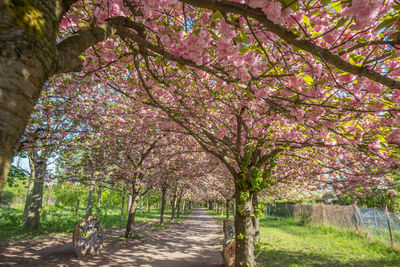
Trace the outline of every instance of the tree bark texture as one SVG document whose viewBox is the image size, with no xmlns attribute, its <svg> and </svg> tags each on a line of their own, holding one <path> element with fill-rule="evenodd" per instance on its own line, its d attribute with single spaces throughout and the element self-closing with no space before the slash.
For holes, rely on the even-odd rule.
<svg viewBox="0 0 400 267">
<path fill-rule="evenodd" d="M 160 226 L 162 226 L 164 221 L 164 215 L 166 204 L 166 196 L 168 185 L 166 183 L 161 186 L 161 192 L 162 194 L 161 199 L 161 203 L 160 220 Z"/>
<path fill-rule="evenodd" d="M 101 196 L 102 192 L 101 188 L 98 188 L 97 191 L 97 207 L 100 207 L 101 205 Z"/>
<path fill-rule="evenodd" d="M 125 193 L 123 193 L 122 196 L 122 203 L 121 208 L 120 219 L 122 222 L 123 218 L 124 211 L 125 205 Z"/>
<path fill-rule="evenodd" d="M 176 188 L 173 194 L 173 197 L 171 201 L 171 220 L 172 222 L 175 218 L 176 214 L 176 210 L 177 196 L 177 191 Z"/>
<path fill-rule="evenodd" d="M 132 238 L 134 233 L 133 229 L 134 227 L 134 223 L 138 202 L 140 196 L 139 192 L 140 191 L 135 188 L 133 188 L 129 212 L 128 214 L 128 218 L 125 235 L 126 238 Z"/>
<path fill-rule="evenodd" d="M 260 238 L 259 218 L 260 217 L 257 217 L 253 216 L 252 218 L 254 230 L 254 243 L 258 243 Z M 254 193 L 252 201 L 253 209 L 256 209 L 258 206 L 258 195 Z"/>
<path fill-rule="evenodd" d="M 33 178 L 33 185 L 31 197 L 26 216 L 24 224 L 24 229 L 37 229 L 40 224 L 40 216 L 42 207 L 43 197 L 44 180 L 46 173 L 46 159 L 44 159 L 39 155 L 37 151 L 33 151 L 33 162 L 35 171 L 33 172 L 35 176 L 31 178 Z"/>
<path fill-rule="evenodd" d="M 12 158 L 16 152 L 19 142 L 29 118 L 38 99 L 45 82 L 57 66 L 58 58 L 57 39 L 58 25 L 67 8 L 60 0 L 32 0 L 30 1 L 2 1 L 0 10 L 0 119 L 0 192 L 9 172 Z M 30 21 L 23 21 L 27 14 L 38 14 Z"/>
<path fill-rule="evenodd" d="M 242 197 L 243 190 L 235 182 L 235 194 L 236 208 L 234 224 L 235 224 L 235 237 L 236 241 L 235 254 L 235 266 L 239 267 L 246 266 L 256 266 L 254 254 L 254 230 L 252 218 L 252 215 L 254 212 L 252 200 L 253 200 L 253 192 L 246 192 L 247 197 Z M 235 177 L 235 179 L 244 179 L 239 177 Z"/>
</svg>

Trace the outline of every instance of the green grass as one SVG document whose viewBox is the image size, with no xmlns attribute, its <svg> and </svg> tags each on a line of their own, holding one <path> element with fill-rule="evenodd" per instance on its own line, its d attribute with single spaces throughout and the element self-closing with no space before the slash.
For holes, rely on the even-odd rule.
<svg viewBox="0 0 400 267">
<path fill-rule="evenodd" d="M 400 266 L 400 254 L 389 246 L 385 244 L 377 242 L 373 243 L 366 238 L 361 236 L 350 230 L 324 226 L 316 226 L 309 224 L 302 224 L 290 218 L 260 217 L 260 241 L 256 246 L 255 255 L 260 266 L 330 266 L 334 267 L 339 266 Z M 209 211 L 221 224 L 224 218 L 214 211 Z"/>
<path fill-rule="evenodd" d="M 33 230 L 23 230 L 23 223 L 22 219 L 23 211 L 23 207 L 11 208 L 0 208 L 0 243 L 7 243 L 12 240 L 21 240 L 29 238 L 32 239 L 39 238 L 44 235 L 60 233 L 71 233 L 78 221 L 85 217 L 85 209 L 80 209 L 77 215 L 69 208 L 62 206 L 45 206 L 42 210 L 41 220 L 39 229 Z M 120 215 L 120 209 L 103 209 L 94 209 L 93 214 L 95 216 L 103 223 L 103 226 L 107 228 L 114 227 L 125 228 L 128 214 L 124 213 L 124 218 L 121 222 Z M 153 209 L 150 212 L 136 213 L 135 219 L 135 223 L 159 219 L 159 210 Z"/>
<path fill-rule="evenodd" d="M 361 237 L 354 232 L 350 230 L 324 226 L 315 226 L 308 224 L 302 226 L 292 219 L 268 217 L 260 219 L 260 229 L 261 235 L 259 244 L 257 244 L 256 255 L 258 254 L 257 261 L 263 264 L 261 266 L 400 266 L 400 254 L 388 246 L 380 243 L 372 243 L 366 238 Z"/>
</svg>

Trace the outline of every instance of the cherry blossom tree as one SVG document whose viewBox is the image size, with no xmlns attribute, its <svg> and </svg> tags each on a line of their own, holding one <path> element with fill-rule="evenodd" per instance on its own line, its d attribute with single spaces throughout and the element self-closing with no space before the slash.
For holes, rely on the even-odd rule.
<svg viewBox="0 0 400 267">
<path fill-rule="evenodd" d="M 306 158 L 311 163 L 300 169 L 304 174 L 320 174 L 317 179 L 323 179 L 328 172 L 332 177 L 374 177 L 378 173 L 398 166 L 400 131 L 398 127 L 399 82 L 397 78 L 399 60 L 397 55 L 398 35 L 398 6 L 392 1 L 254 1 L 183 0 L 179 1 L 37 1 L 1 1 L 2 32 L 1 39 L 0 74 L 2 94 L 1 107 L 2 121 L 0 128 L 1 144 L 0 153 L 1 183 L 4 183 L 11 159 L 29 116 L 45 82 L 50 76 L 71 71 L 82 71 L 80 80 L 89 83 L 97 79 L 132 97 L 131 91 L 141 91 L 144 102 L 160 109 L 187 134 L 195 138 L 204 150 L 220 160 L 234 177 L 237 208 L 235 225 L 237 231 L 236 266 L 255 265 L 252 241 L 251 215 L 254 211 L 251 200 L 279 177 L 286 177 L 295 167 L 288 164 L 296 159 Z M 277 162 L 285 162 L 282 168 Z"/>
</svg>

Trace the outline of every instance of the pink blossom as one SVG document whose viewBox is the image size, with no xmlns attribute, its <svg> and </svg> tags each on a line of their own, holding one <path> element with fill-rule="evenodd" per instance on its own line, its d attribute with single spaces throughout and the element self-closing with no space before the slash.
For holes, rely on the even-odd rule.
<svg viewBox="0 0 400 267">
<path fill-rule="evenodd" d="M 265 1 L 262 5 L 262 9 L 265 14 L 266 14 L 268 19 L 272 21 L 273 23 L 278 24 L 282 22 L 282 11 L 281 13 L 282 6 L 280 2 L 274 2 L 276 1 L 269 2 L 271 1 Z"/>
</svg>

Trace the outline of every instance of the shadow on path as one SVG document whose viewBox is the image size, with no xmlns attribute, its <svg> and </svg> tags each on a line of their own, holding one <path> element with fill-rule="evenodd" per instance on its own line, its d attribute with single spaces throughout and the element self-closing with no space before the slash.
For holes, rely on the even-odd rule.
<svg viewBox="0 0 400 267">
<path fill-rule="evenodd" d="M 222 229 L 213 218 L 209 215 L 205 209 L 197 208 L 192 213 L 188 219 L 182 224 L 173 226 L 171 230 L 167 231 L 163 231 L 149 232 L 142 240 L 137 240 L 121 241 L 105 237 L 103 253 L 101 255 L 88 257 L 83 260 L 79 260 L 74 254 L 71 242 L 67 237 L 65 240 L 39 240 L 23 242 L 13 246 L 0 248 L 0 266 L 23 266 L 60 266 L 64 265 L 73 266 L 102 266 L 106 265 L 111 266 L 139 266 L 180 267 L 205 266 L 203 267 L 223 266 L 222 256 L 221 258 Z M 116 237 L 124 231 L 121 230 L 114 232 L 112 236 Z"/>
</svg>

